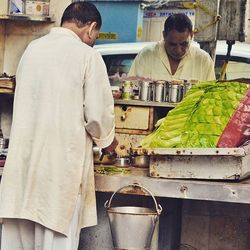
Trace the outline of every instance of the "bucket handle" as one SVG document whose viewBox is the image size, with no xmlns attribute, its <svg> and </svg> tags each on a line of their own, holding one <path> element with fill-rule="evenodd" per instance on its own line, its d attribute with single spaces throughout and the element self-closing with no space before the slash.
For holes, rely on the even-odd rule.
<svg viewBox="0 0 250 250">
<path fill-rule="evenodd" d="M 160 215 L 162 211 L 162 208 L 160 204 L 157 204 L 156 200 L 153 194 L 147 189 L 138 183 L 132 183 L 134 184 L 130 184 L 126 186 L 122 187 L 116 191 L 111 195 L 110 199 L 105 202 L 104 206 L 106 209 L 110 207 L 112 199 L 113 199 L 114 195 L 123 189 L 127 187 L 138 187 L 144 190 L 149 194 L 150 194 L 154 202 L 156 211 L 158 215 Z"/>
</svg>

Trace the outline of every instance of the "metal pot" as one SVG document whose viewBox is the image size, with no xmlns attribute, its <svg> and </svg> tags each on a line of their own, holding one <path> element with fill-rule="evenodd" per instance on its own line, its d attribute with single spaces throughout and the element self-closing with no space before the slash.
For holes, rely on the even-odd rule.
<svg viewBox="0 0 250 250">
<path fill-rule="evenodd" d="M 99 148 L 96 146 L 94 146 L 93 149 L 94 159 L 94 163 L 97 164 L 107 164 L 111 165 L 115 162 L 116 156 L 115 154 L 111 154 L 103 155 L 103 157 L 100 156 L 102 156 L 102 152 L 101 148 Z"/>
<path fill-rule="evenodd" d="M 123 168 L 128 167 L 130 166 L 130 158 L 126 157 L 119 157 L 115 159 L 114 165 L 118 167 L 125 167 Z"/>
<path fill-rule="evenodd" d="M 148 168 L 149 166 L 149 156 L 147 155 L 140 155 L 132 157 L 132 160 L 131 165 L 135 167 L 144 168 Z"/>
</svg>

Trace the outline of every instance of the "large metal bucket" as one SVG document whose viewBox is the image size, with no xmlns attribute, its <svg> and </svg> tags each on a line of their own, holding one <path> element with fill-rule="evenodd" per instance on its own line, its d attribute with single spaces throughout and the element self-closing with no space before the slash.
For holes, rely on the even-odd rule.
<svg viewBox="0 0 250 250">
<path fill-rule="evenodd" d="M 122 187 L 112 194 L 110 200 L 107 200 L 104 205 L 106 209 L 108 216 L 110 225 L 114 248 L 117 250 L 149 250 L 150 248 L 152 238 L 156 223 L 163 208 L 157 203 L 155 198 L 150 191 L 138 184 L 135 183 L 130 185 Z M 155 209 L 142 207 L 128 206 L 124 206 L 110 207 L 112 199 L 116 193 L 127 187 L 138 187 L 144 190 L 152 196 L 155 205 Z"/>
</svg>

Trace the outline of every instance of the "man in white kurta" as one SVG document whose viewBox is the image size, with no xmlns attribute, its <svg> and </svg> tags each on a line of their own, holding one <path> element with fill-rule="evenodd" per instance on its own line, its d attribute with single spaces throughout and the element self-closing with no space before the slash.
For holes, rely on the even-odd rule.
<svg viewBox="0 0 250 250">
<path fill-rule="evenodd" d="M 4 218 L 3 222 L 9 218 L 20 220 L 31 221 L 64 237 L 69 236 L 74 214 L 77 210 L 77 218 L 75 222 L 77 236 L 81 228 L 97 224 L 92 147 L 94 141 L 99 148 L 112 147 L 114 143 L 114 104 L 105 65 L 100 54 L 92 47 L 98 35 L 101 24 L 100 14 L 92 4 L 85 2 L 74 2 L 65 11 L 66 15 L 62 22 L 62 27 L 52 28 L 49 34 L 30 43 L 21 58 L 16 75 L 16 88 L 14 102 L 13 118 L 8 155 L 0 186 L 0 218 Z M 8 250 L 29 249 L 22 246 L 13 249 L 10 244 Z M 61 250 L 65 248 L 50 248 L 40 247 L 33 249 L 57 249 Z M 75 14 L 80 11 L 77 16 L 72 18 L 69 14 Z M 82 15 L 82 19 L 75 21 Z M 85 16 L 91 18 L 85 20 Z"/>
<path fill-rule="evenodd" d="M 168 81 L 175 80 L 185 80 L 204 81 L 215 80 L 214 63 L 208 53 L 196 46 L 191 44 L 191 42 L 193 37 L 192 24 L 189 18 L 183 14 L 174 14 L 166 19 L 163 34 L 164 40 L 158 42 L 145 48 L 138 54 L 133 63 L 129 72 L 129 76 L 148 78 L 152 80 L 164 80 Z"/>
</svg>

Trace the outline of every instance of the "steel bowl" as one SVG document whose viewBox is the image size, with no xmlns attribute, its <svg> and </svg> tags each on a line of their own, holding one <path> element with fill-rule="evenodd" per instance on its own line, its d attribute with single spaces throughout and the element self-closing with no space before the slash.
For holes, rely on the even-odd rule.
<svg viewBox="0 0 250 250">
<path fill-rule="evenodd" d="M 115 159 L 114 165 L 118 167 L 124 167 L 122 168 L 129 167 L 130 167 L 130 158 L 126 157 L 119 157 Z"/>
<path fill-rule="evenodd" d="M 149 156 L 147 155 L 140 155 L 132 157 L 131 165 L 135 167 L 142 168 L 148 168 L 149 166 Z"/>
</svg>

